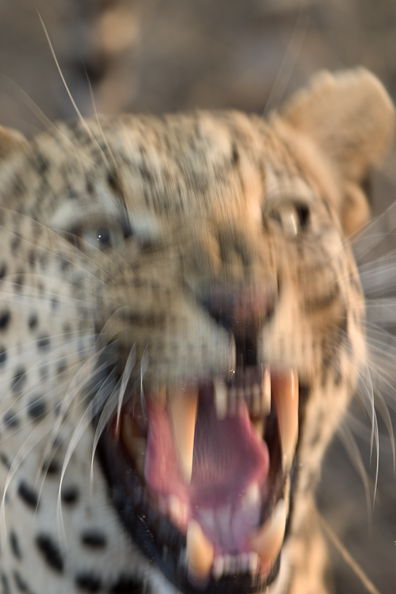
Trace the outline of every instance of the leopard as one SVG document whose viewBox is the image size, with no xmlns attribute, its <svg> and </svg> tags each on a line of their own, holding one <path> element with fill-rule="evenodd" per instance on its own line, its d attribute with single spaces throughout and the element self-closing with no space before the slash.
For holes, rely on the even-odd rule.
<svg viewBox="0 0 396 594">
<path fill-rule="evenodd" d="M 366 184 L 372 170 L 381 166 L 392 144 L 395 117 L 392 102 L 379 80 L 367 70 L 360 68 L 333 73 L 322 72 L 266 118 L 235 111 L 196 111 L 158 116 L 132 114 L 58 123 L 29 138 L 10 128 L 0 128 L 0 404 L 0 465 L 1 469 L 0 580 L 2 594 L 138 593 L 167 594 L 329 594 L 332 590 L 326 545 L 315 511 L 314 494 L 325 452 L 359 386 L 360 371 L 366 365 L 365 302 L 351 243 L 370 218 Z"/>
</svg>

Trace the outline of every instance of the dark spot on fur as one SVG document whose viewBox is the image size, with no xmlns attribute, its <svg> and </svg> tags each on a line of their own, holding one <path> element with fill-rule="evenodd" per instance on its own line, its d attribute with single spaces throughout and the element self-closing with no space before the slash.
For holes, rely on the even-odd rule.
<svg viewBox="0 0 396 594">
<path fill-rule="evenodd" d="M 121 576 L 108 591 L 112 594 L 143 594 L 146 590 L 145 586 L 142 580 L 139 580 L 138 578 L 126 576 Z"/>
<path fill-rule="evenodd" d="M 28 415 L 35 420 L 40 418 L 45 415 L 46 411 L 46 404 L 42 396 L 32 396 L 29 401 L 27 408 Z"/>
<path fill-rule="evenodd" d="M 70 261 L 65 258 L 61 258 L 60 261 L 60 269 L 62 272 L 69 268 L 71 264 Z"/>
<path fill-rule="evenodd" d="M 139 169 L 140 174 L 143 179 L 148 183 L 152 183 L 154 180 L 153 176 L 149 169 L 143 166 L 142 165 Z"/>
<path fill-rule="evenodd" d="M 22 577 L 18 571 L 14 571 L 13 576 L 14 576 L 14 580 L 17 588 L 20 592 L 28 592 L 28 588 L 27 584 Z"/>
<path fill-rule="evenodd" d="M 4 262 L 0 266 L 0 280 L 2 280 L 6 275 L 7 272 L 7 268 Z"/>
<path fill-rule="evenodd" d="M 67 504 L 73 504 L 77 502 L 79 498 L 79 491 L 77 487 L 73 485 L 69 486 L 62 489 L 61 496 L 63 502 Z"/>
<path fill-rule="evenodd" d="M 14 411 L 10 410 L 4 414 L 3 421 L 6 427 L 13 428 L 17 428 L 19 425 L 19 419 L 17 415 Z"/>
<path fill-rule="evenodd" d="M 76 576 L 75 581 L 76 585 L 80 588 L 86 591 L 91 592 L 98 592 L 101 587 L 101 579 L 97 576 L 91 573 L 81 573 Z"/>
<path fill-rule="evenodd" d="M 13 392 L 15 393 L 19 392 L 22 388 L 24 383 L 25 383 L 26 379 L 25 369 L 23 367 L 19 367 L 16 371 L 11 383 L 11 387 Z"/>
<path fill-rule="evenodd" d="M 24 481 L 21 481 L 18 488 L 18 494 L 25 503 L 29 506 L 35 509 L 38 507 L 39 500 L 37 492 L 32 488 Z"/>
<path fill-rule="evenodd" d="M 0 314 L 0 330 L 5 330 L 7 327 L 9 323 L 11 318 L 11 314 L 10 311 L 6 310 L 7 311 L 2 311 Z"/>
<path fill-rule="evenodd" d="M 3 594 L 10 594 L 10 591 L 9 584 L 7 576 L 3 573 L 1 575 L 1 581 L 3 588 Z"/>
<path fill-rule="evenodd" d="M 47 563 L 54 569 L 60 572 L 63 572 L 64 564 L 62 556 L 59 547 L 55 541 L 53 540 L 51 536 L 45 534 L 41 534 L 36 537 L 36 544 L 38 548 L 43 555 Z"/>
<path fill-rule="evenodd" d="M 113 171 L 108 173 L 107 179 L 109 187 L 111 188 L 113 192 L 122 198 L 123 196 L 123 192 L 120 181 L 119 177 L 115 171 Z"/>
<path fill-rule="evenodd" d="M 20 560 L 22 557 L 18 539 L 14 531 L 11 531 L 9 536 L 10 540 L 11 549 L 15 557 Z"/>
<path fill-rule="evenodd" d="M 233 144 L 232 149 L 232 153 L 231 162 L 234 166 L 238 164 L 239 160 L 239 153 L 237 148 L 235 144 Z"/>
<path fill-rule="evenodd" d="M 87 530 L 81 534 L 81 542 L 85 545 L 89 547 L 96 548 L 101 548 L 105 547 L 107 543 L 107 539 L 106 535 L 101 532 L 96 531 L 92 530 Z"/>
<path fill-rule="evenodd" d="M 39 349 L 48 349 L 50 345 L 50 338 L 47 336 L 40 336 L 37 340 L 37 345 Z"/>
<path fill-rule="evenodd" d="M 45 461 L 42 468 L 43 472 L 48 473 L 46 474 L 52 475 L 57 474 L 60 470 L 60 466 L 58 462 L 54 459 L 53 458 Z"/>
<path fill-rule="evenodd" d="M 0 349 L 0 366 L 4 365 L 5 362 L 7 358 L 7 352 L 5 348 L 6 347 L 1 346 Z"/>
<path fill-rule="evenodd" d="M 24 284 L 24 275 L 21 273 L 19 273 L 16 277 L 14 282 L 15 290 L 19 292 L 20 292 Z"/>
<path fill-rule="evenodd" d="M 36 258 L 36 254 L 34 250 L 31 250 L 28 255 L 28 259 L 30 267 L 33 268 L 35 264 Z"/>
<path fill-rule="evenodd" d="M 2 452 L 0 454 L 0 460 L 6 468 L 7 469 L 9 470 L 11 466 L 11 465 L 6 454 Z"/>
<path fill-rule="evenodd" d="M 14 183 L 13 187 L 12 192 L 15 196 L 19 196 L 24 194 L 26 190 L 25 186 L 21 178 L 19 177 L 18 177 L 14 179 Z"/>
<path fill-rule="evenodd" d="M 54 312 L 58 309 L 59 305 L 59 301 L 57 297 L 53 297 L 51 301 L 51 307 Z"/>
<path fill-rule="evenodd" d="M 35 329 L 37 327 L 38 321 L 38 317 L 36 313 L 32 313 L 29 317 L 28 321 L 28 325 L 31 330 Z"/>
<path fill-rule="evenodd" d="M 93 184 L 91 180 L 87 180 L 86 185 L 86 189 L 88 194 L 92 195 L 94 192 L 94 188 Z"/>
<path fill-rule="evenodd" d="M 69 199 L 74 199 L 78 198 L 78 194 L 74 189 L 73 191 L 72 189 L 67 192 L 66 197 Z"/>
<path fill-rule="evenodd" d="M 36 168 L 38 172 L 42 175 L 47 171 L 49 167 L 49 163 L 47 159 L 42 155 L 38 153 L 36 156 Z"/>
</svg>

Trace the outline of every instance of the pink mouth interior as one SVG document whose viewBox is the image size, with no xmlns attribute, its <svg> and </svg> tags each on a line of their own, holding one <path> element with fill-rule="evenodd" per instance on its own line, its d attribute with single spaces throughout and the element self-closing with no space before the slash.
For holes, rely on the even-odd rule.
<svg viewBox="0 0 396 594">
<path fill-rule="evenodd" d="M 259 523 L 262 498 L 265 494 L 265 485 L 269 467 L 269 457 L 267 445 L 258 435 L 250 421 L 246 404 L 242 401 L 237 415 L 219 419 L 215 409 L 212 384 L 200 388 L 194 443 L 192 475 L 190 484 L 186 483 L 180 471 L 171 420 L 166 407 L 149 398 L 147 402 L 148 434 L 145 464 L 145 480 L 152 493 L 158 496 L 159 501 L 165 502 L 172 496 L 176 496 L 185 510 L 180 528 L 185 533 L 190 519 L 198 521 L 206 535 L 214 545 L 216 554 L 236 554 L 250 551 L 248 535 Z M 258 485 L 261 495 L 253 501 L 242 501 L 250 485 Z"/>
</svg>

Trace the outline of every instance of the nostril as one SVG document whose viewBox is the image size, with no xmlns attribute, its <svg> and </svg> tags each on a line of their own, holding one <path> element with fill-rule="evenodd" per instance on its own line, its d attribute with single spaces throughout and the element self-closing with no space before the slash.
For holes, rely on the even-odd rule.
<svg viewBox="0 0 396 594">
<path fill-rule="evenodd" d="M 265 285 L 243 286 L 207 286 L 201 301 L 202 305 L 214 320 L 234 336 L 236 348 L 237 366 L 257 365 L 257 346 L 258 334 L 263 325 L 272 317 L 276 303 L 276 292 L 266 284 Z"/>
<path fill-rule="evenodd" d="M 233 333 L 239 334 L 246 326 L 259 327 L 273 314 L 276 300 L 276 293 L 266 285 L 262 286 L 210 286 L 205 289 L 201 302 L 204 307 L 215 321 Z"/>
</svg>

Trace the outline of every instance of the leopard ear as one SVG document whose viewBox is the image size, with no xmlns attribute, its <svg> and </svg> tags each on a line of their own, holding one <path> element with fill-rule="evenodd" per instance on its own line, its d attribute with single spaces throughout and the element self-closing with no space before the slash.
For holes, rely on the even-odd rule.
<svg viewBox="0 0 396 594">
<path fill-rule="evenodd" d="M 23 149 L 28 143 L 27 139 L 19 132 L 13 129 L 0 126 L 0 161 L 9 157 L 13 154 Z"/>
<path fill-rule="evenodd" d="M 282 121 L 311 139 L 322 154 L 326 156 L 335 167 L 336 174 L 342 184 L 344 199 L 341 208 L 340 216 L 347 234 L 352 232 L 363 224 L 368 217 L 369 210 L 362 188 L 363 183 L 367 180 L 371 169 L 377 167 L 381 164 L 389 150 L 393 140 L 395 121 L 395 110 L 386 90 L 375 76 L 363 68 L 347 71 L 342 71 L 333 75 L 327 72 L 322 72 L 315 76 L 309 88 L 295 94 L 279 113 Z"/>
</svg>

